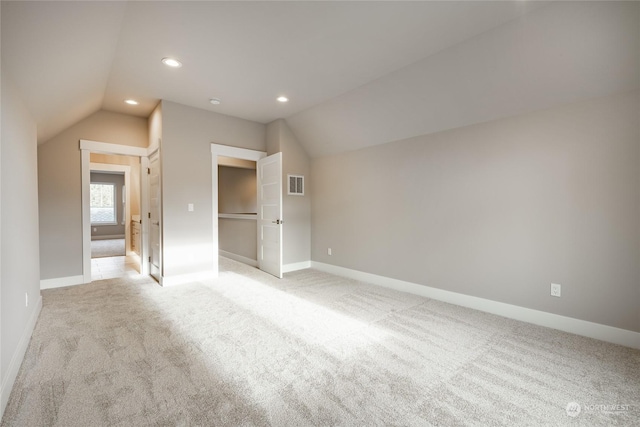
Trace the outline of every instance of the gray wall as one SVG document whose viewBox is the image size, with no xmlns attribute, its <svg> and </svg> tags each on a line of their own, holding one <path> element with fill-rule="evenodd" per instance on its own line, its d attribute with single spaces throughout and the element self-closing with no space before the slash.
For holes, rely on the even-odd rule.
<svg viewBox="0 0 640 427">
<path fill-rule="evenodd" d="M 311 189 L 309 185 L 311 166 L 311 162 L 304 148 L 300 145 L 284 120 L 280 119 L 267 124 L 267 151 L 269 155 L 279 152 L 283 152 L 283 222 L 283 265 L 307 261 L 311 260 Z M 287 178 L 288 174 L 305 176 L 305 196 L 287 195 L 288 183 Z"/>
<path fill-rule="evenodd" d="M 357 270 L 634 331 L 640 331 L 640 128 L 640 91 L 636 91 L 378 146 L 312 161 L 312 260 Z M 562 284 L 562 298 L 549 297 L 551 282 Z M 333 255 L 327 256 L 327 247 L 332 247 Z"/>
<path fill-rule="evenodd" d="M 40 267 L 41 279 L 63 278 L 82 274 L 82 216 L 81 193 L 81 153 L 79 147 L 79 140 L 84 139 L 116 144 L 143 147 L 148 145 L 147 119 L 103 111 L 99 111 L 64 131 L 38 147 L 38 178 L 40 221 Z"/>
<path fill-rule="evenodd" d="M 219 249 L 257 261 L 257 225 L 256 220 L 241 219 L 219 218 L 218 222 L 219 232 L 218 236 L 219 244 Z"/>
<path fill-rule="evenodd" d="M 190 273 L 209 272 L 213 269 L 213 245 L 212 238 L 213 228 L 212 196 L 211 143 L 215 143 L 256 150 L 265 151 L 265 125 L 167 101 L 162 101 L 162 146 L 163 246 L 163 275 L 167 277 Z M 194 211 L 190 212 L 186 209 L 189 203 L 194 203 Z"/>
<path fill-rule="evenodd" d="M 236 167 L 218 166 L 218 209 L 220 213 L 257 213 L 257 183 L 256 170 Z M 218 218 L 219 249 L 257 261 L 257 224 L 255 219 Z"/>
<path fill-rule="evenodd" d="M 19 344 L 21 339 L 26 343 L 31 335 L 29 320 L 36 316 L 37 303 L 40 297 L 40 275 L 39 264 L 37 162 L 37 132 L 35 122 L 26 109 L 6 75 L 2 73 L 1 84 L 1 134 L 0 201 L 2 208 L 0 223 L 1 245 L 0 256 L 2 264 L 0 279 L 0 380 L 2 387 L 2 406 L 0 410 L 0 418 L 3 411 L 16 374 L 27 346 L 20 348 Z M 29 295 L 29 306 L 25 308 L 25 294 Z M 9 365 L 15 357 L 14 365 Z"/>
<path fill-rule="evenodd" d="M 233 167 L 219 166 L 218 171 L 219 188 L 218 195 L 218 211 L 221 213 L 257 213 L 257 183 L 256 170 Z"/>
<path fill-rule="evenodd" d="M 125 231 L 125 227 L 123 219 L 123 214 L 124 206 L 122 196 L 122 189 L 125 181 L 124 178 L 124 174 L 105 173 L 91 172 L 90 177 L 90 183 L 111 183 L 115 184 L 116 196 L 116 219 L 118 223 L 117 225 L 91 225 L 91 233 L 92 241 L 103 236 L 122 236 L 124 239 Z"/>
</svg>

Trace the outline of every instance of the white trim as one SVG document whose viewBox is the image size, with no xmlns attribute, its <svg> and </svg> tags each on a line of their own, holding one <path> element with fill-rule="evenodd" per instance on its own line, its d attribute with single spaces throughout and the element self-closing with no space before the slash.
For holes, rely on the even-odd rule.
<svg viewBox="0 0 640 427">
<path fill-rule="evenodd" d="M 301 262 L 293 263 L 283 265 L 282 270 L 283 273 L 287 273 L 300 270 L 311 268 L 311 261 L 305 261 Z"/>
<path fill-rule="evenodd" d="M 140 157 L 148 157 L 152 155 L 156 151 L 160 150 L 161 142 L 161 138 L 157 138 L 159 139 L 155 142 L 151 141 L 149 146 L 146 149 L 146 155 Z"/>
<path fill-rule="evenodd" d="M 149 166 L 149 157 L 140 157 L 141 161 L 140 204 L 140 219 L 141 223 L 140 230 L 140 240 L 141 242 L 139 251 L 141 270 L 141 274 L 146 276 L 150 274 L 150 267 L 147 254 L 150 254 L 149 245 L 149 223 L 148 214 L 150 206 L 149 194 L 149 175 L 146 173 Z"/>
<path fill-rule="evenodd" d="M 63 277 L 57 278 L 40 280 L 40 290 L 48 289 L 78 285 L 82 284 L 87 283 L 83 275 L 78 275 L 76 276 Z"/>
<path fill-rule="evenodd" d="M 251 259 L 250 258 L 239 255 L 220 249 L 219 251 L 219 255 L 251 266 L 257 268 L 258 266 L 257 260 Z"/>
<path fill-rule="evenodd" d="M 112 154 L 140 157 L 147 156 L 148 149 L 147 148 L 107 143 L 88 140 L 80 140 L 80 150 L 87 150 L 95 153 Z"/>
<path fill-rule="evenodd" d="M 90 157 L 91 151 L 85 149 L 81 149 L 81 190 L 82 218 L 83 266 L 82 270 L 84 278 L 84 283 L 91 283 L 91 236 L 90 205 Z M 83 141 L 81 139 L 80 144 L 82 146 Z"/>
<path fill-rule="evenodd" d="M 219 244 L 218 217 L 219 213 L 218 200 L 218 156 L 222 156 L 254 161 L 257 161 L 267 156 L 266 152 L 247 149 L 211 143 L 211 150 L 212 180 L 212 233 L 213 258 L 212 263 L 214 277 L 218 276 L 219 267 L 218 260 L 218 256 L 220 255 Z"/>
<path fill-rule="evenodd" d="M 147 223 L 147 247 L 148 249 L 146 259 L 144 262 L 148 264 L 149 275 L 158 281 L 161 285 L 163 284 L 164 264 L 164 247 L 163 240 L 164 232 L 163 179 L 162 169 L 163 165 L 160 148 L 152 151 L 150 156 L 147 159 L 147 173 L 141 172 L 146 179 L 147 191 L 146 190 L 148 212 L 145 218 L 144 214 L 142 220 Z M 154 265 L 151 261 L 151 248 L 150 236 L 151 218 L 151 195 L 150 166 L 157 158 L 159 196 L 158 207 L 158 224 L 159 222 L 158 239 L 159 247 L 157 272 L 156 273 Z"/>
<path fill-rule="evenodd" d="M 315 269 L 337 275 L 437 300 L 490 313 L 509 318 L 571 333 L 625 346 L 640 349 L 640 333 L 578 319 L 481 298 L 462 294 L 368 273 L 314 261 L 310 265 Z"/>
<path fill-rule="evenodd" d="M 3 414 L 7 404 L 14 384 L 20 369 L 22 363 L 29 343 L 42 307 L 42 297 L 40 294 L 35 307 L 24 329 L 17 347 L 12 357 L 6 373 L 4 377 L 0 391 L 0 402 L 1 406 L 0 415 Z"/>
<path fill-rule="evenodd" d="M 167 277 L 163 275 L 161 282 L 160 281 L 161 286 L 166 287 L 174 286 L 189 283 L 195 282 L 210 281 L 217 277 L 213 270 L 208 270 L 195 273 L 191 273 Z"/>
<path fill-rule="evenodd" d="M 229 219 L 253 220 L 257 220 L 257 214 L 230 214 L 220 213 L 219 215 L 218 213 L 218 218 Z"/>
<path fill-rule="evenodd" d="M 247 160 L 253 161 L 257 161 L 267 156 L 266 152 L 223 145 L 212 143 L 211 146 L 211 153 L 217 156 L 222 156 Z"/>
</svg>

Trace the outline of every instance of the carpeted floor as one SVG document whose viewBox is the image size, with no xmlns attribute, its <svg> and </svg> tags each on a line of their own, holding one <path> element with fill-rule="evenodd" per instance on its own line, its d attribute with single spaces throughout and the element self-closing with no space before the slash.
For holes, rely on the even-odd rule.
<svg viewBox="0 0 640 427">
<path fill-rule="evenodd" d="M 125 238 L 121 239 L 116 239 L 94 240 L 91 241 L 91 258 L 113 257 L 118 256 L 125 256 Z"/>
<path fill-rule="evenodd" d="M 580 425 L 589 426 L 640 425 L 640 351 L 622 347 L 309 270 L 290 273 L 281 281 L 242 264 L 221 258 L 221 276 L 214 285 L 192 284 L 163 289 L 145 277 L 100 281 L 88 285 L 42 291 L 44 305 L 3 419 L 2 426 L 224 426 L 257 425 L 290 426 L 325 425 L 362 426 L 401 425 L 421 426 Z M 568 411 L 569 402 L 579 403 L 581 411 Z"/>
</svg>

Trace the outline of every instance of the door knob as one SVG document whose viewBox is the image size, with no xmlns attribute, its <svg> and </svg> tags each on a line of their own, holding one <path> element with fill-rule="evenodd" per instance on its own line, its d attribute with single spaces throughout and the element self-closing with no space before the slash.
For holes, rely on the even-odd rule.
<svg viewBox="0 0 640 427">
<path fill-rule="evenodd" d="M 278 219 L 274 221 L 272 221 L 272 223 L 277 224 L 281 224 L 284 222 L 279 219 Z"/>
</svg>

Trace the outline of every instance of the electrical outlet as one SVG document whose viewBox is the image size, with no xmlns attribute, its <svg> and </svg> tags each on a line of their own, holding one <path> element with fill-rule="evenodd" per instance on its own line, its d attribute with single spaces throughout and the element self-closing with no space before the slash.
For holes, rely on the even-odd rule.
<svg viewBox="0 0 640 427">
<path fill-rule="evenodd" d="M 25 307 L 28 307 L 28 293 L 25 293 Z"/>
<path fill-rule="evenodd" d="M 189 203 L 188 206 L 188 210 L 189 212 L 193 212 L 194 210 L 194 205 L 193 203 Z"/>
<path fill-rule="evenodd" d="M 330 257 L 332 254 L 332 249 L 330 248 L 329 247 L 327 252 Z"/>
<path fill-rule="evenodd" d="M 557 297 L 561 297 L 561 285 L 559 284 L 551 283 L 551 296 Z"/>
</svg>

